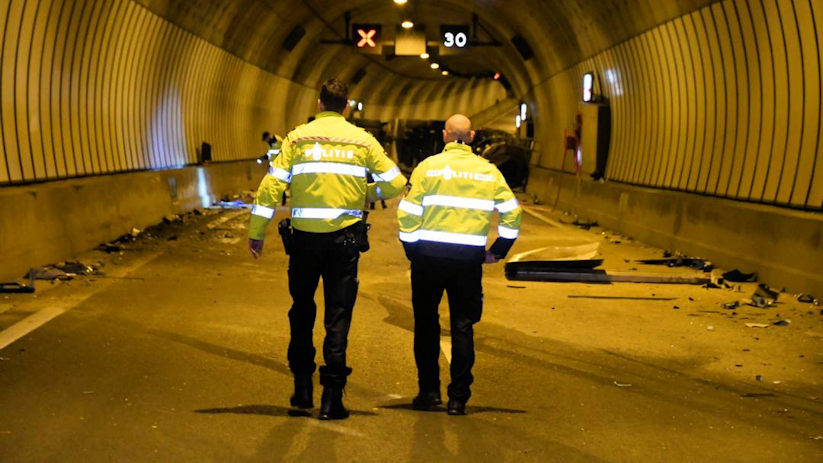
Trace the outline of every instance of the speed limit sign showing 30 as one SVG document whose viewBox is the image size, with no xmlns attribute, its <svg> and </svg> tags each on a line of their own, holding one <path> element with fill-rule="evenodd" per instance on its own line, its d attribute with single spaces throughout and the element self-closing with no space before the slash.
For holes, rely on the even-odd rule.
<svg viewBox="0 0 823 463">
<path fill-rule="evenodd" d="M 442 25 L 441 30 L 440 55 L 456 54 L 466 51 L 470 44 L 470 27 L 465 25 Z"/>
</svg>

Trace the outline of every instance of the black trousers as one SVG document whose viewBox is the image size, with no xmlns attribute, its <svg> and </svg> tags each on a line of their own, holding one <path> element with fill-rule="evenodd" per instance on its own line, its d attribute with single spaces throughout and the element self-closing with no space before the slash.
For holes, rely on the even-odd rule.
<svg viewBox="0 0 823 463">
<path fill-rule="evenodd" d="M 450 310 L 452 347 L 451 382 L 448 388 L 448 397 L 464 402 L 471 396 L 470 386 L 473 382 L 472 368 L 475 360 L 473 336 L 473 325 L 481 320 L 483 299 L 482 290 L 482 263 L 465 263 L 441 259 L 417 258 L 412 261 L 412 298 L 415 322 L 414 341 L 414 350 L 418 373 L 418 384 L 421 392 L 440 389 L 439 371 L 440 341 L 440 329 L 438 307 L 444 291 L 447 293 Z"/>
<path fill-rule="evenodd" d="M 326 334 L 323 349 L 325 366 L 320 368 L 321 385 L 343 388 L 351 371 L 346 364 L 347 339 L 358 288 L 357 276 L 359 253 L 347 239 L 346 230 L 332 233 L 310 233 L 294 230 L 293 245 L 289 263 L 289 288 L 293 301 L 289 314 L 291 337 L 288 349 L 288 360 L 291 371 L 296 374 L 311 374 L 316 370 L 315 356 L 316 350 L 313 343 L 313 331 L 317 309 L 314 298 L 319 281 L 323 277 L 325 305 L 324 323 Z"/>
</svg>

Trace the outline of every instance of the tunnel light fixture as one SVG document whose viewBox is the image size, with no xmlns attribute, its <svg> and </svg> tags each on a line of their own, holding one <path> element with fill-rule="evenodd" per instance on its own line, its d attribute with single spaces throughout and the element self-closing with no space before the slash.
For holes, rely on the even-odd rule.
<svg viewBox="0 0 823 463">
<path fill-rule="evenodd" d="M 407 0 L 394 0 L 394 3 L 399 5 L 403 5 L 407 3 Z"/>
<path fill-rule="evenodd" d="M 363 102 L 358 102 L 357 106 L 357 110 L 359 111 L 363 111 Z"/>
<path fill-rule="evenodd" d="M 405 29 L 411 29 L 414 27 L 414 23 L 412 21 L 408 20 L 401 22 L 401 26 Z"/>
<path fill-rule="evenodd" d="M 435 69 L 439 69 L 440 65 L 437 63 L 431 63 L 431 68 L 437 70 Z"/>
<path fill-rule="evenodd" d="M 430 57 L 429 53 L 422 53 L 420 56 L 420 58 L 426 60 L 430 58 Z"/>
<path fill-rule="evenodd" d="M 357 103 L 357 101 L 353 99 L 351 99 L 350 101 L 349 99 L 349 104 L 351 107 L 355 107 Z"/>
<path fill-rule="evenodd" d="M 523 103 L 520 107 L 520 117 L 523 122 L 527 119 L 528 108 L 527 104 Z"/>
<path fill-rule="evenodd" d="M 499 80 L 501 76 L 502 75 L 498 72 L 496 72 L 493 77 L 494 80 Z"/>
<path fill-rule="evenodd" d="M 446 70 L 443 70 L 441 73 L 441 75 L 446 76 L 450 75 L 448 74 L 450 73 Z"/>
<path fill-rule="evenodd" d="M 521 116 L 519 115 L 517 115 L 515 120 L 515 124 L 517 129 L 520 129 L 522 123 Z"/>
</svg>

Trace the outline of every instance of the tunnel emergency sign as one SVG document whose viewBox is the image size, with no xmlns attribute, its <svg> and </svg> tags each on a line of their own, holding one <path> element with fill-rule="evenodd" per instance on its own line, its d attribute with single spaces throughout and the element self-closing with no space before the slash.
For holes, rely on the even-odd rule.
<svg viewBox="0 0 823 463">
<path fill-rule="evenodd" d="M 382 26 L 377 24 L 354 24 L 352 28 L 352 38 L 355 45 L 358 50 L 364 53 L 373 53 L 380 54 L 382 51 L 381 36 L 382 30 Z"/>
</svg>

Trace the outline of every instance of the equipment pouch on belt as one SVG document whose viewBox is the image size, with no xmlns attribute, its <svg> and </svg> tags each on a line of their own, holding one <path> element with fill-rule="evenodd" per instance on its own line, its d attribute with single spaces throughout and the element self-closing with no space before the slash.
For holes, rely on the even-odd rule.
<svg viewBox="0 0 823 463">
<path fill-rule="evenodd" d="M 347 243 L 354 247 L 358 251 L 362 253 L 367 252 L 370 248 L 368 237 L 368 233 L 371 225 L 367 223 L 368 216 L 368 212 L 364 212 L 363 216 L 363 220 L 350 227 L 347 231 Z"/>
<path fill-rule="evenodd" d="M 291 224 L 291 219 L 287 218 L 280 221 L 278 227 L 278 231 L 280 235 L 283 242 L 284 247 L 286 255 L 290 255 L 291 253 L 293 242 L 293 236 Z"/>
</svg>

